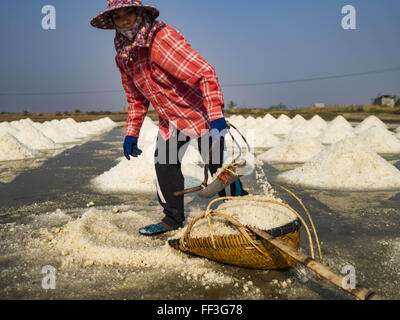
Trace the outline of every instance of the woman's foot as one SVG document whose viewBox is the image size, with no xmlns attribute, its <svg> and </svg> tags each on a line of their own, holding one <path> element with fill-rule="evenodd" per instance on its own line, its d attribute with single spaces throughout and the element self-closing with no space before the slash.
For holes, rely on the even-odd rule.
<svg viewBox="0 0 400 320">
<path fill-rule="evenodd" d="M 146 226 L 139 229 L 139 233 L 142 235 L 151 236 L 161 234 L 170 231 L 175 230 L 177 230 L 169 226 L 163 222 L 159 222 L 159 223 Z"/>
</svg>

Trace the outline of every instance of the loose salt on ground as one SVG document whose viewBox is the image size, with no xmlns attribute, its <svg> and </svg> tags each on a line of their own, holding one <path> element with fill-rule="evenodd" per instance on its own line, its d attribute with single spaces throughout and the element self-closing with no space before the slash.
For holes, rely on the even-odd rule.
<svg viewBox="0 0 400 320">
<path fill-rule="evenodd" d="M 299 134 L 290 134 L 285 140 L 281 142 L 271 149 L 262 154 L 257 157 L 264 161 L 272 163 L 274 162 L 287 163 L 296 163 L 310 161 L 313 157 L 324 149 L 324 146 L 315 139 Z"/>
<path fill-rule="evenodd" d="M 355 138 L 348 138 L 326 148 L 311 161 L 298 168 L 280 174 L 276 177 L 285 183 L 295 184 L 313 188 L 324 189 L 355 190 L 385 190 L 400 189 L 400 171 L 364 144 Z"/>
<path fill-rule="evenodd" d="M 61 260 L 61 269 L 70 268 L 74 266 L 89 268 L 93 266 L 118 266 L 138 268 L 142 270 L 149 269 L 159 269 L 162 273 L 169 272 L 179 272 L 186 280 L 189 276 L 192 281 L 199 281 L 203 286 L 214 287 L 230 284 L 239 280 L 220 272 L 210 270 L 207 260 L 190 256 L 172 248 L 167 243 L 156 238 L 143 237 L 138 232 L 139 227 L 154 222 L 154 215 L 160 218 L 161 212 L 129 211 L 116 214 L 109 210 L 100 210 L 92 208 L 83 214 L 80 218 L 70 221 L 57 233 L 52 235 L 52 239 L 49 239 L 50 232 L 44 232 L 42 238 L 31 240 L 37 242 L 44 238 L 44 244 L 59 251 Z M 182 235 L 183 229 L 169 233 L 174 240 Z"/>
</svg>

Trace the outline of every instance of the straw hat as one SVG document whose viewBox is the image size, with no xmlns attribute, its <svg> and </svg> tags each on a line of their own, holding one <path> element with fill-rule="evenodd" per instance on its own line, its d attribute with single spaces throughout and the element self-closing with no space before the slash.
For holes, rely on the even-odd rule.
<svg viewBox="0 0 400 320">
<path fill-rule="evenodd" d="M 107 0 L 107 9 L 103 12 L 98 15 L 89 22 L 93 27 L 103 29 L 115 29 L 115 26 L 111 18 L 111 14 L 110 14 L 113 10 L 128 7 L 141 7 L 145 10 L 155 19 L 159 16 L 159 10 L 154 7 L 142 5 L 142 0 Z"/>
</svg>

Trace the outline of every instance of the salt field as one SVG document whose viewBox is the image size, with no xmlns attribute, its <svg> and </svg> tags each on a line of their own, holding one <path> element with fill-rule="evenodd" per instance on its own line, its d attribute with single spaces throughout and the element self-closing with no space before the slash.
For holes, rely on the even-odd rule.
<svg viewBox="0 0 400 320">
<path fill-rule="evenodd" d="M 164 217 L 155 193 L 155 175 L 153 161 L 157 125 L 146 117 L 139 142 L 143 155 L 128 162 L 122 155 L 124 128 L 106 119 L 79 124 L 70 119 L 39 124 L 28 120 L 11 123 L 0 123 L 0 146 L 3 157 L 0 162 L 0 298 L 5 299 L 287 299 L 353 299 L 350 295 L 317 278 L 302 265 L 280 271 L 251 270 L 222 264 L 176 251 L 167 244 L 167 240 L 181 238 L 183 229 L 152 238 L 140 236 L 137 229 Z M 347 265 L 354 265 L 358 282 L 388 299 L 399 299 L 400 267 L 400 155 L 397 151 L 399 140 L 394 132 L 374 118 L 352 126 L 345 118 L 339 117 L 329 122 L 317 117 L 310 119 L 282 116 L 277 119 L 268 115 L 262 118 L 245 118 L 237 115 L 228 120 L 247 135 L 257 158 L 256 169 L 240 178 L 251 198 L 284 200 L 304 216 L 301 206 L 290 195 L 270 185 L 275 182 L 286 186 L 302 199 L 312 215 L 320 240 L 325 264 L 338 273 Z M 267 204 L 259 205 L 233 201 L 218 204 L 218 210 L 227 213 L 245 224 L 266 228 L 283 225 L 295 218 L 290 211 Z M 195 144 L 188 147 L 183 163 L 186 187 L 198 186 L 203 178 L 202 164 Z M 190 194 L 185 197 L 186 223 L 205 210 L 209 201 Z M 52 265 L 57 273 L 56 290 L 44 290 L 41 285 L 43 266 Z M 18 139 L 18 131 L 35 132 L 35 137 L 46 137 L 53 142 L 36 145 L 28 140 Z M 215 232 L 226 234 L 238 232 L 224 221 L 214 221 Z M 209 231 L 207 223 L 200 223 L 193 236 L 204 236 Z M 309 255 L 308 238 L 302 229 L 301 250 Z M 232 143 L 227 136 L 227 145 Z"/>
</svg>

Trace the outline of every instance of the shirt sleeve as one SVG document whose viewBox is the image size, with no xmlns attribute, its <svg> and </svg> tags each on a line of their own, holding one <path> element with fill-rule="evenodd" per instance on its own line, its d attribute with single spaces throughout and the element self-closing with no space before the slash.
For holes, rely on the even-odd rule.
<svg viewBox="0 0 400 320">
<path fill-rule="evenodd" d="M 126 94 L 127 100 L 129 104 L 128 111 L 128 117 L 126 121 L 126 136 L 130 136 L 139 137 L 140 130 L 148 110 L 149 106 L 149 102 L 144 96 L 137 88 L 133 80 L 125 71 L 121 66 L 118 59 L 116 57 L 116 64 L 121 74 L 122 84 Z"/>
<path fill-rule="evenodd" d="M 215 70 L 209 63 L 196 52 L 186 40 L 178 31 L 168 26 L 159 31 L 154 41 L 151 56 L 151 60 L 165 70 L 186 84 L 192 87 L 199 87 L 202 93 L 205 107 L 210 121 L 216 120 L 224 117 L 223 112 L 224 102 L 222 93 Z"/>
</svg>

